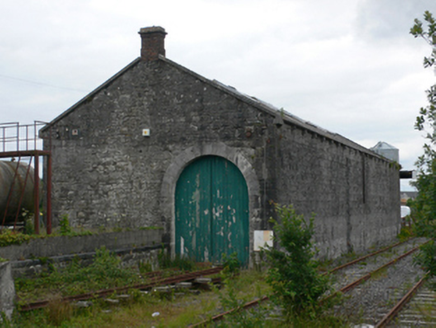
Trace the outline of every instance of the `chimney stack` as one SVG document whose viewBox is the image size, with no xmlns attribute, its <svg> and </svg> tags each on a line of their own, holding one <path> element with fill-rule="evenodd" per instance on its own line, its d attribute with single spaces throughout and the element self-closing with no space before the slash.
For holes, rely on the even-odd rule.
<svg viewBox="0 0 436 328">
<path fill-rule="evenodd" d="M 158 59 L 159 55 L 165 56 L 165 52 L 164 41 L 166 33 L 163 27 L 156 26 L 151 27 L 141 28 L 138 33 L 140 34 L 142 41 L 141 56 L 142 60 L 147 61 L 153 61 Z"/>
</svg>

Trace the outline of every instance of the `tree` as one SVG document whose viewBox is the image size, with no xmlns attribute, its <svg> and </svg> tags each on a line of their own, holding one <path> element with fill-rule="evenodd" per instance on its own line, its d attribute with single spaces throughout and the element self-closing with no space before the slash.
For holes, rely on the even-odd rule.
<svg viewBox="0 0 436 328">
<path fill-rule="evenodd" d="M 413 184 L 418 190 L 418 195 L 416 199 L 412 204 L 412 208 L 414 209 L 415 221 L 418 234 L 435 234 L 436 230 L 436 155 L 435 147 L 436 143 L 436 85 L 432 85 L 426 92 L 429 104 L 425 107 L 421 108 L 415 122 L 415 129 L 426 132 L 426 142 L 423 147 L 424 151 L 423 155 L 419 157 L 416 163 L 418 170 L 418 178 Z M 424 14 L 424 20 L 426 23 L 426 29 L 423 28 L 423 22 L 416 18 L 415 23 L 410 32 L 415 38 L 420 37 L 424 39 L 431 47 L 432 51 L 429 57 L 424 57 L 423 66 L 427 68 L 435 66 L 436 58 L 436 22 L 432 14 L 428 10 Z"/>
</svg>

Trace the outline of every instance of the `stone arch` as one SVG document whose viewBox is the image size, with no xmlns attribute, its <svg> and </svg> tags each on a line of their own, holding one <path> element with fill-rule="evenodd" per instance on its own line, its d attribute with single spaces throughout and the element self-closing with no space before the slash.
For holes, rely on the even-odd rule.
<svg viewBox="0 0 436 328">
<path fill-rule="evenodd" d="M 241 152 L 240 150 L 228 146 L 223 143 L 212 143 L 210 144 L 193 146 L 186 149 L 179 154 L 168 167 L 163 178 L 161 192 L 161 205 L 164 222 L 170 222 L 170 239 L 171 251 L 174 256 L 175 244 L 175 192 L 178 179 L 180 175 L 187 165 L 199 157 L 209 155 L 222 157 L 236 165 L 244 177 L 247 184 L 249 203 L 249 236 L 250 242 L 249 244 L 250 254 L 253 250 L 253 234 L 260 223 L 261 204 L 260 197 L 261 198 L 259 181 L 255 171 L 251 164 Z"/>
</svg>

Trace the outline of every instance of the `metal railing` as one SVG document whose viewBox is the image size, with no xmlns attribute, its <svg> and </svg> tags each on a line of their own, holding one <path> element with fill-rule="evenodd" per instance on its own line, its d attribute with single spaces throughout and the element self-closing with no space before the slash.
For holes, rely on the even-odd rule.
<svg viewBox="0 0 436 328">
<path fill-rule="evenodd" d="M 42 138 L 39 137 L 39 129 L 46 125 L 47 123 L 40 121 L 35 121 L 31 124 L 22 125 L 17 122 L 0 123 L 0 152 L 16 152 L 23 151 L 42 150 L 43 145 Z"/>
<path fill-rule="evenodd" d="M 39 130 L 48 123 L 40 121 L 34 121 L 34 123 L 22 125 L 17 122 L 4 123 L 0 123 L 0 158 L 9 158 L 13 161 L 17 161 L 13 180 L 9 186 L 5 186 L 9 189 L 6 200 L 4 214 L 0 212 L 0 218 L 3 217 L 0 221 L 0 230 L 4 227 L 6 218 L 8 215 L 8 209 L 13 192 L 18 186 L 19 181 L 24 180 L 18 175 L 19 168 L 21 163 L 27 163 L 27 173 L 25 174 L 24 185 L 21 189 L 21 196 L 15 199 L 18 204 L 14 222 L 14 230 L 17 223 L 22 199 L 24 195 L 26 182 L 28 178 L 30 166 L 34 167 L 33 199 L 34 227 L 35 233 L 39 234 L 40 220 L 40 200 L 45 195 L 45 203 L 44 201 L 47 234 L 51 234 L 51 168 L 52 164 L 51 153 L 51 132 L 49 132 L 48 138 L 48 149 L 44 149 L 43 139 L 39 134 Z M 44 176 L 45 183 L 44 184 L 45 193 L 41 194 L 40 189 L 40 174 Z M 42 161 L 43 166 L 40 166 L 41 157 L 46 157 L 46 161 Z"/>
</svg>

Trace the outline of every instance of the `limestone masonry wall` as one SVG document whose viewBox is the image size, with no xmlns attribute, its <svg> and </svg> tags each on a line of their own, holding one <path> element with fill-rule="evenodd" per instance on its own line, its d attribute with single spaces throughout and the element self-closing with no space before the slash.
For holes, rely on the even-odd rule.
<svg viewBox="0 0 436 328">
<path fill-rule="evenodd" d="M 174 232 L 174 188 L 181 170 L 198 156 L 209 155 L 222 156 L 235 163 L 246 178 L 249 189 L 250 239 L 254 231 L 271 229 L 268 219 L 274 215 L 270 201 L 294 205 L 298 211 L 307 215 L 316 212 L 316 241 L 322 256 L 334 257 L 353 249 L 357 251 L 376 243 L 388 240 L 398 234 L 400 213 L 398 170 L 389 162 L 376 155 L 333 140 L 285 120 L 283 125 L 275 124 L 277 117 L 238 97 L 201 77 L 164 59 L 150 62 L 136 61 L 122 72 L 52 123 L 53 165 L 53 211 L 55 224 L 61 215 L 68 214 L 73 225 L 88 227 L 134 227 L 157 226 L 164 228 L 165 240 L 170 241 Z M 142 129 L 150 129 L 150 137 L 142 136 Z"/>
</svg>

